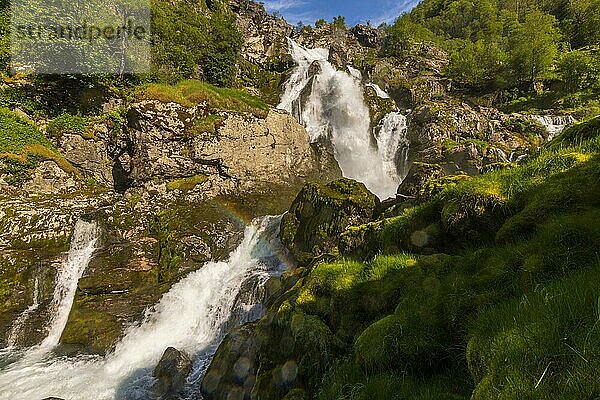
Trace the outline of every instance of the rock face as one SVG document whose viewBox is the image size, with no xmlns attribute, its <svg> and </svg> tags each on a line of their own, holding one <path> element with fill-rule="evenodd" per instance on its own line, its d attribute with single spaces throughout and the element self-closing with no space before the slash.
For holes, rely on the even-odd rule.
<svg viewBox="0 0 600 400">
<path fill-rule="evenodd" d="M 337 252 L 337 246 L 336 237 L 350 226 L 362 224 L 371 219 L 379 202 L 376 196 L 369 192 L 363 184 L 347 179 L 343 179 L 324 185 L 308 183 L 294 201 L 288 213 L 284 215 L 281 225 L 281 240 L 294 255 L 301 265 L 306 265 L 315 257 Z"/>
<path fill-rule="evenodd" d="M 283 20 L 266 12 L 263 5 L 254 1 L 244 0 L 231 0 L 230 5 L 232 10 L 236 15 L 236 24 L 244 38 L 244 42 L 242 54 L 245 59 L 250 62 L 259 65 L 264 66 L 275 58 L 277 58 L 287 53 L 287 43 L 286 38 L 290 36 L 293 30 L 292 26 Z"/>
<path fill-rule="evenodd" d="M 178 399 L 177 395 L 183 391 L 186 378 L 190 373 L 192 368 L 192 362 L 190 357 L 186 354 L 170 346 L 164 353 L 160 361 L 153 371 L 156 382 L 153 387 L 153 391 L 159 399 L 163 400 Z"/>
<path fill-rule="evenodd" d="M 481 172 L 490 165 L 512 161 L 511 154 L 515 151 L 538 147 L 544 142 L 546 134 L 544 128 L 531 117 L 517 114 L 505 114 L 493 108 L 481 107 L 473 107 L 465 103 L 458 103 L 454 100 L 447 99 L 443 101 L 427 102 L 415 109 L 409 116 L 408 138 L 411 144 L 409 157 L 410 161 L 439 165 L 446 175 L 464 174 L 475 175 Z"/>
<path fill-rule="evenodd" d="M 36 286 L 40 306 L 29 316 L 18 334 L 17 344 L 32 345 L 42 339 L 56 273 L 68 249 L 73 227 L 77 219 L 83 217 L 98 221 L 103 229 L 102 246 L 94 255 L 80 281 L 68 322 L 61 339 L 65 352 L 104 353 L 116 343 L 124 328 L 142 317 L 145 309 L 156 302 L 172 283 L 211 260 L 223 259 L 239 244 L 245 224 L 257 216 L 282 214 L 287 209 L 307 179 L 325 183 L 342 175 L 333 157 L 317 145 L 311 145 L 306 131 L 291 116 L 276 110 L 266 110 L 261 115 L 209 110 L 204 102 L 189 106 L 152 100 L 142 100 L 128 106 L 122 126 L 94 126 L 93 135 L 62 135 L 55 145 L 78 170 L 80 175 L 66 173 L 53 159 L 40 163 L 19 189 L 5 185 L 0 200 L 0 312 L 0 340 L 6 342 L 13 322 L 33 301 Z M 208 127 L 202 124 L 208 119 L 215 122 Z"/>
</svg>

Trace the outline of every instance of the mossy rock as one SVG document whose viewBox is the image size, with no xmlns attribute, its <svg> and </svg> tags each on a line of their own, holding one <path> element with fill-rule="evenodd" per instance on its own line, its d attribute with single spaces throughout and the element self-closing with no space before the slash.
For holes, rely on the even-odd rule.
<svg viewBox="0 0 600 400">
<path fill-rule="evenodd" d="M 69 316 L 68 322 L 62 334 L 60 341 L 63 346 L 80 351 L 82 350 L 87 353 L 98 354 L 104 354 L 116 344 L 121 335 L 123 330 L 123 326 L 116 316 L 104 311 L 97 309 L 96 301 L 90 301 L 91 299 L 84 300 L 75 302 Z"/>
<path fill-rule="evenodd" d="M 307 264 L 315 257 L 329 253 L 336 253 L 340 234 L 351 226 L 366 223 L 373 217 L 379 201 L 375 195 L 369 192 L 363 184 L 349 179 L 343 179 L 324 185 L 308 182 L 293 202 L 289 212 L 284 215 L 281 225 L 281 239 L 301 264 Z"/>
</svg>

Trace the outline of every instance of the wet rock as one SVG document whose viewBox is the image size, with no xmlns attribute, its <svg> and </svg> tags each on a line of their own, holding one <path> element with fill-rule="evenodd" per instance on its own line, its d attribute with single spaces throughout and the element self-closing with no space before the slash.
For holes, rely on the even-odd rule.
<svg viewBox="0 0 600 400">
<path fill-rule="evenodd" d="M 164 353 L 160 361 L 153 371 L 153 376 L 157 379 L 153 387 L 153 391 L 158 398 L 162 400 L 177 399 L 177 394 L 181 393 L 184 387 L 186 378 L 190 373 L 192 368 L 192 362 L 190 357 L 186 354 L 170 346 Z"/>
<path fill-rule="evenodd" d="M 23 189 L 30 192 L 50 194 L 63 194 L 68 193 L 76 189 L 81 188 L 81 183 L 71 174 L 66 172 L 53 161 L 42 161 L 33 171 L 30 175 L 28 181 L 23 184 Z"/>
<path fill-rule="evenodd" d="M 417 197 L 427 181 L 441 177 L 444 173 L 442 167 L 436 164 L 414 163 L 411 167 L 407 176 L 398 188 L 398 193 L 401 197 L 410 198 L 415 198 Z"/>
<path fill-rule="evenodd" d="M 329 253 L 337 253 L 337 236 L 351 226 L 360 225 L 367 222 L 373 217 L 379 201 L 375 195 L 369 192 L 363 184 L 349 179 L 344 179 L 324 185 L 310 183 L 306 185 L 294 201 L 288 213 L 284 215 L 281 225 L 281 237 L 283 242 L 301 264 L 306 265 L 314 258 Z"/>
</svg>

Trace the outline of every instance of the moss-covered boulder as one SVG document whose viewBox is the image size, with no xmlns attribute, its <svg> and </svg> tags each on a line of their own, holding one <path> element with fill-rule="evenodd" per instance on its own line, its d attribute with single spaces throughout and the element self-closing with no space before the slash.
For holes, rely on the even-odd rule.
<svg viewBox="0 0 600 400">
<path fill-rule="evenodd" d="M 337 253 L 338 235 L 350 227 L 368 222 L 373 217 L 379 201 L 375 195 L 369 192 L 363 184 L 349 179 L 343 179 L 324 185 L 308 182 L 294 201 L 288 213 L 284 215 L 281 225 L 281 239 L 301 264 L 308 264 L 314 257 Z"/>
</svg>

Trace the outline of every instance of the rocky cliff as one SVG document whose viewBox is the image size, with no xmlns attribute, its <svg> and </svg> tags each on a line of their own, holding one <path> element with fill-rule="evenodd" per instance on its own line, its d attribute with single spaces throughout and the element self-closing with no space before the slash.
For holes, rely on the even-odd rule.
<svg viewBox="0 0 600 400">
<path fill-rule="evenodd" d="M 36 286 L 40 305 L 19 334 L 18 344 L 31 345 L 44 336 L 44 316 L 52 296 L 56 269 L 64 259 L 76 220 L 80 218 L 98 220 L 102 226 L 102 243 L 80 281 L 73 308 L 61 341 L 68 349 L 103 352 L 112 346 L 125 327 L 139 319 L 145 309 L 155 303 L 174 281 L 208 261 L 225 257 L 239 242 L 244 225 L 256 216 L 283 213 L 307 179 L 324 182 L 340 177 L 334 158 L 316 145 L 310 145 L 306 131 L 289 115 L 267 107 L 253 113 L 221 111 L 205 101 L 194 103 L 158 100 L 143 95 L 137 101 L 119 108 L 120 117 L 90 124 L 83 133 L 67 131 L 52 139 L 60 161 L 49 158 L 24 167 L 17 182 L 14 169 L 3 168 L 3 197 L 0 203 L 3 308 L 0 312 L 0 336 L 6 339 L 12 322 L 33 300 Z"/>
</svg>

